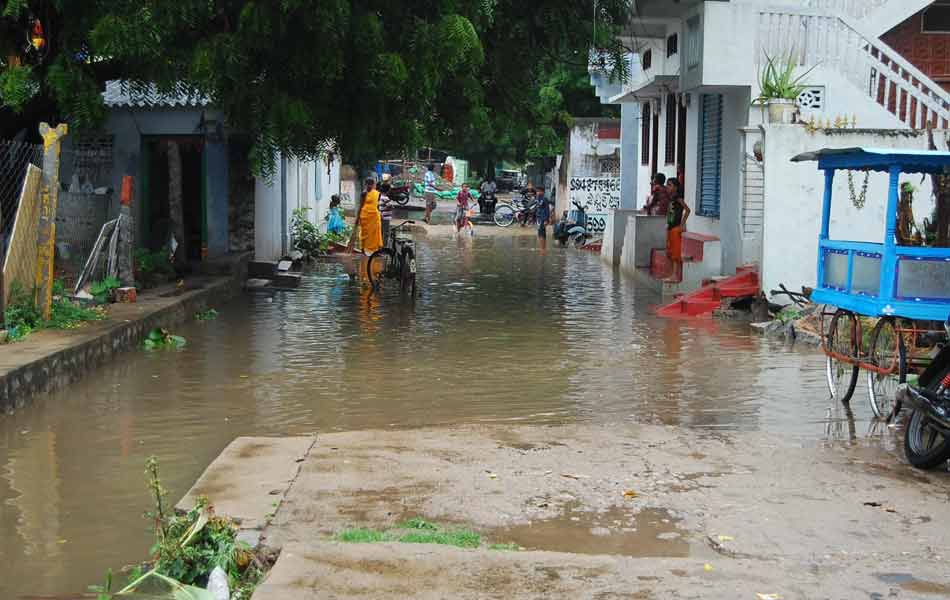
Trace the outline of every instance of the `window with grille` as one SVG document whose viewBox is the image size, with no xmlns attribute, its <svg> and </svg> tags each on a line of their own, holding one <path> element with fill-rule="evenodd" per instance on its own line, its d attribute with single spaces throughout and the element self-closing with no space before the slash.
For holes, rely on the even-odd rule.
<svg viewBox="0 0 950 600">
<path fill-rule="evenodd" d="M 699 17 L 694 17 L 687 21 L 687 29 L 686 50 L 687 68 L 699 67 L 701 60 L 700 35 L 700 22 Z"/>
<path fill-rule="evenodd" d="M 950 2 L 937 1 L 923 11 L 921 22 L 921 33 L 950 33 Z"/>
<path fill-rule="evenodd" d="M 678 53 L 678 34 L 674 33 L 667 38 L 666 47 L 666 54 L 668 58 Z"/>
<path fill-rule="evenodd" d="M 651 104 L 648 102 L 643 104 L 641 114 L 641 132 L 642 136 L 641 143 L 641 165 L 650 165 L 650 148 L 649 150 L 650 138 Z"/>
<path fill-rule="evenodd" d="M 668 94 L 666 102 L 666 110 L 665 123 L 666 127 L 665 150 L 665 164 L 670 165 L 674 164 L 676 159 L 676 140 L 677 120 L 678 104 L 676 94 Z"/>
<path fill-rule="evenodd" d="M 650 70 L 652 66 L 652 49 L 647 49 L 643 54 L 641 60 L 641 66 L 644 71 Z"/>
</svg>

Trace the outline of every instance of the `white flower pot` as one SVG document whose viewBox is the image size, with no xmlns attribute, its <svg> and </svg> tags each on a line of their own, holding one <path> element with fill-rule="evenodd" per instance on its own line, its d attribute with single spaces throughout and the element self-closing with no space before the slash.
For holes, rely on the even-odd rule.
<svg viewBox="0 0 950 600">
<path fill-rule="evenodd" d="M 792 116 L 796 107 L 795 101 L 790 99 L 770 99 L 767 103 L 770 123 L 779 123 L 788 124 L 792 122 Z"/>
</svg>

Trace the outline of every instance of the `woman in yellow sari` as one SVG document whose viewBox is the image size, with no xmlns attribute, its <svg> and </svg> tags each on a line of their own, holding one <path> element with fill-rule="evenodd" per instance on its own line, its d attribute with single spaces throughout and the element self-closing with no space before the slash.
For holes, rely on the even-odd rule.
<svg viewBox="0 0 950 600">
<path fill-rule="evenodd" d="M 350 243 L 351 249 L 355 241 L 355 236 L 358 230 L 362 252 L 368 256 L 377 250 L 383 247 L 381 214 L 379 210 L 379 200 L 380 194 L 376 187 L 375 180 L 368 178 L 365 182 L 366 191 L 362 196 L 359 208 L 357 212 L 357 220 L 353 238 Z"/>
</svg>

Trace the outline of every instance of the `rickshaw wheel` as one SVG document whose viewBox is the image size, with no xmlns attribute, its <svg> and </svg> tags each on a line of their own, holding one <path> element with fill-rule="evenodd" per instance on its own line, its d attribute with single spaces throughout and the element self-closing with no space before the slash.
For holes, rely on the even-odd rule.
<svg viewBox="0 0 950 600">
<path fill-rule="evenodd" d="M 902 336 L 898 330 L 898 321 L 893 317 L 884 317 L 879 320 L 871 333 L 867 358 L 867 362 L 876 367 L 888 369 L 888 373 L 883 374 L 868 370 L 867 374 L 868 392 L 871 409 L 878 419 L 891 420 L 895 404 L 895 397 L 898 385 L 906 381 L 907 372 L 906 347 Z"/>
<path fill-rule="evenodd" d="M 855 389 L 858 377 L 859 368 L 856 361 L 858 353 L 858 324 L 856 316 L 848 310 L 838 309 L 832 317 L 827 335 L 826 348 L 826 376 L 830 393 L 834 399 L 846 404 L 850 401 Z M 855 359 L 853 363 L 841 360 L 840 356 L 848 357 Z"/>
</svg>

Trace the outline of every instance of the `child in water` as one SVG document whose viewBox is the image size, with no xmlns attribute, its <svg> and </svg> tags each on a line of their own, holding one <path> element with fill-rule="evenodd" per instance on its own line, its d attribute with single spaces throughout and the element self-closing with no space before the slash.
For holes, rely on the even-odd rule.
<svg viewBox="0 0 950 600">
<path fill-rule="evenodd" d="M 344 232 L 346 228 L 345 221 L 342 214 L 341 201 L 339 195 L 332 195 L 330 204 L 327 229 L 329 233 L 334 233 L 339 234 Z"/>
</svg>

